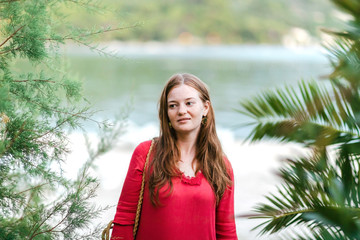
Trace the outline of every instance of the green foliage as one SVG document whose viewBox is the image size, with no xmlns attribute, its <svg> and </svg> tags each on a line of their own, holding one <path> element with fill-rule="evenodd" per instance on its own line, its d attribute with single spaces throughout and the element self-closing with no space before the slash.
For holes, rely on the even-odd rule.
<svg viewBox="0 0 360 240">
<path fill-rule="evenodd" d="M 285 141 L 292 141 L 308 145 L 325 146 L 349 140 L 353 137 L 358 136 L 359 131 L 358 126 L 355 121 L 355 117 L 351 108 L 351 104 L 347 101 L 343 91 L 341 91 L 334 85 L 326 88 L 323 84 L 302 81 L 297 88 L 292 87 L 288 87 L 271 92 L 268 92 L 253 99 L 242 103 L 244 110 L 240 112 L 259 120 L 249 137 L 254 141 L 266 138 L 276 138 Z"/>
<path fill-rule="evenodd" d="M 59 9 L 62 5 L 96 8 L 95 1 L 28 0 L 24 1 L 10 0 L 0 0 L 0 239 L 98 239 L 100 226 L 92 226 L 92 222 L 104 209 L 96 206 L 91 201 L 99 184 L 97 179 L 89 175 L 89 171 L 95 159 L 109 150 L 122 132 L 124 117 L 117 120 L 118 122 L 112 125 L 98 122 L 91 119 L 92 113 L 82 95 L 81 83 L 64 69 L 59 50 L 60 45 L 69 40 L 91 47 L 89 37 L 103 33 L 105 30 L 80 30 L 62 29 L 63 36 L 59 34 L 59 26 L 68 26 Z M 64 177 L 62 167 L 69 151 L 67 130 L 80 128 L 84 120 L 93 120 L 102 127 L 99 144 L 95 149 L 89 148 L 88 160 L 80 170 L 76 179 L 68 179 Z M 32 67 L 29 73 L 15 67 L 15 61 L 30 62 Z"/>
<path fill-rule="evenodd" d="M 298 87 L 287 87 L 264 93 L 251 100 L 243 102 L 241 112 L 253 118 L 255 126 L 249 137 L 252 141 L 257 141 L 267 138 L 299 143 L 312 150 L 310 155 L 299 159 L 289 159 L 285 167 L 281 169 L 279 175 L 283 181 L 276 193 L 272 193 L 267 196 L 268 202 L 259 204 L 255 209 L 255 213 L 251 217 L 265 219 L 259 227 L 262 234 L 272 234 L 280 232 L 292 226 L 302 226 L 308 229 L 309 233 L 297 233 L 281 239 L 360 239 L 360 116 L 360 74 L 359 70 L 360 62 L 360 42 L 359 38 L 360 24 L 360 0 L 350 0 L 344 1 L 332 0 L 341 9 L 352 15 L 352 19 L 348 23 L 348 28 L 343 32 L 326 31 L 334 36 L 335 41 L 327 46 L 329 57 L 333 70 L 327 81 L 318 82 L 312 81 L 308 82 L 304 81 L 300 82 Z"/>
</svg>

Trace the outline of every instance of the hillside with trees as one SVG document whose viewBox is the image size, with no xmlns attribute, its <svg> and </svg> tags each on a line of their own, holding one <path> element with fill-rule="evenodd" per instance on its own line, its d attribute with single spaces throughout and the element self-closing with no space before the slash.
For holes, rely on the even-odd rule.
<svg viewBox="0 0 360 240">
<path fill-rule="evenodd" d="M 143 0 L 126 1 L 104 0 L 103 4 L 111 7 L 108 12 L 104 11 L 102 15 L 98 15 L 91 18 L 84 17 L 86 13 L 79 8 L 71 8 L 72 13 L 68 12 L 74 27 L 87 27 L 91 26 L 104 27 L 118 25 L 122 27 L 129 28 L 124 31 L 111 32 L 103 36 L 102 41 L 116 40 L 125 41 L 171 41 L 194 42 L 206 44 L 256 44 L 260 43 L 281 44 L 284 36 L 291 34 L 293 28 L 306 30 L 308 36 L 319 38 L 321 33 L 319 27 L 334 28 L 339 27 L 339 17 L 344 18 L 329 0 L 279 0 L 275 1 L 271 0 L 186 0 L 182 1 L 164 0 L 149 1 Z"/>
</svg>

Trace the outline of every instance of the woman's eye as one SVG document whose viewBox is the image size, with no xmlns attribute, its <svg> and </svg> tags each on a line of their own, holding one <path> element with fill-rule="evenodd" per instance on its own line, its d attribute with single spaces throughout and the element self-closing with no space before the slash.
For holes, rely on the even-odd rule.
<svg viewBox="0 0 360 240">
<path fill-rule="evenodd" d="M 187 102 L 187 105 L 190 106 L 194 104 L 193 102 Z"/>
<path fill-rule="evenodd" d="M 169 108 L 174 108 L 175 106 L 175 104 L 171 104 L 170 103 Z"/>
</svg>

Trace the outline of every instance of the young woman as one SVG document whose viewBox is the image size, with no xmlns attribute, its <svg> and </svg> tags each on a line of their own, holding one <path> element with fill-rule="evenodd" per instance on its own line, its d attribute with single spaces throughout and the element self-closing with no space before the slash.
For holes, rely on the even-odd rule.
<svg viewBox="0 0 360 240">
<path fill-rule="evenodd" d="M 160 128 L 160 136 L 154 140 L 148 167 L 145 171 L 146 177 L 140 221 L 136 236 L 136 240 L 198 240 L 237 239 L 234 217 L 234 195 L 233 172 L 230 163 L 224 154 L 215 129 L 215 118 L 207 87 L 200 79 L 192 74 L 174 74 L 166 84 L 161 95 L 159 108 Z M 147 141 L 140 144 L 134 151 L 123 187 L 114 220 L 114 225 L 111 239 L 133 239 L 133 228 L 137 205 L 139 198 L 145 161 L 152 141 Z"/>
</svg>

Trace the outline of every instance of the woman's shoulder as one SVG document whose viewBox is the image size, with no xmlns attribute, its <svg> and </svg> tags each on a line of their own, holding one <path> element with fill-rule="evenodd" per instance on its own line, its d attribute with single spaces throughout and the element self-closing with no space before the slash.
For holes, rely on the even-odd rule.
<svg viewBox="0 0 360 240">
<path fill-rule="evenodd" d="M 140 151 L 140 152 L 144 151 L 148 151 L 150 147 L 153 140 L 146 140 L 148 141 L 144 141 L 137 145 L 137 148 L 136 146 L 135 151 Z"/>
<path fill-rule="evenodd" d="M 141 143 L 137 145 L 137 146 L 133 152 L 131 163 L 132 167 L 136 169 L 140 169 L 142 170 L 147 157 L 148 152 L 149 152 L 152 141 L 153 140 L 150 140 L 142 142 Z"/>
<path fill-rule="evenodd" d="M 223 159 L 226 166 L 231 168 L 231 163 L 228 158 L 224 153 L 223 155 Z"/>
<path fill-rule="evenodd" d="M 225 154 L 224 153 L 223 158 L 227 171 L 231 174 L 233 173 L 233 169 L 231 163 Z"/>
<path fill-rule="evenodd" d="M 151 144 L 157 140 L 155 138 L 153 139 L 142 142 L 139 144 L 137 146 L 134 151 L 134 155 L 146 155 L 149 151 L 153 144 Z"/>
</svg>

